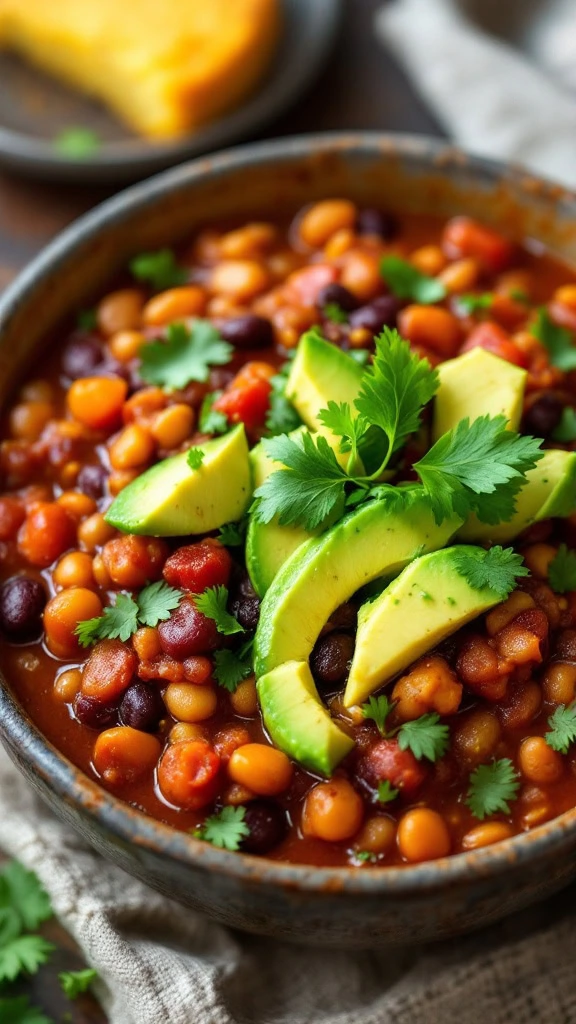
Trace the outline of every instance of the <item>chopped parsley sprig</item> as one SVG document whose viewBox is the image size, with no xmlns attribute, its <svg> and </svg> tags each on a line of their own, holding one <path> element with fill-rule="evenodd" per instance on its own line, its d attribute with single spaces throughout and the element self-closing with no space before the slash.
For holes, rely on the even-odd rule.
<svg viewBox="0 0 576 1024">
<path fill-rule="evenodd" d="M 78 623 L 75 632 L 81 646 L 87 647 L 104 639 L 119 639 L 126 642 L 140 625 L 155 627 L 160 622 L 168 619 L 172 610 L 178 607 L 183 596 L 182 592 L 162 581 L 158 581 L 145 587 L 135 598 L 126 594 L 119 593 L 113 606 L 105 608 L 102 615 Z"/>
</svg>

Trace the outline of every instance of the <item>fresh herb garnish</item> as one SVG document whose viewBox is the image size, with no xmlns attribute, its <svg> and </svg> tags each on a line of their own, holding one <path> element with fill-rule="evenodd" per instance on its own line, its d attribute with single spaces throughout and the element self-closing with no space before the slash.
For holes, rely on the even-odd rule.
<svg viewBox="0 0 576 1024">
<path fill-rule="evenodd" d="M 542 343 L 547 349 L 551 364 L 566 372 L 576 369 L 576 348 L 573 343 L 573 337 L 570 331 L 559 325 L 555 324 L 544 307 L 540 307 L 536 314 L 536 318 L 529 328 L 530 333 Z"/>
<path fill-rule="evenodd" d="M 510 758 L 502 758 L 491 763 L 479 765 L 470 776 L 466 802 L 475 817 L 481 820 L 490 815 L 500 812 L 506 814 L 510 813 L 510 802 L 516 798 L 520 783 L 518 774 Z"/>
<path fill-rule="evenodd" d="M 207 818 L 203 824 L 193 831 L 194 837 L 208 842 L 217 847 L 231 851 L 235 851 L 239 849 L 241 842 L 249 833 L 248 825 L 244 822 L 245 814 L 245 807 L 224 806 L 218 813 Z"/>
<path fill-rule="evenodd" d="M 457 296 L 457 303 L 467 314 L 471 314 L 489 309 L 493 303 L 494 297 L 492 293 L 485 293 L 481 294 L 465 294 Z"/>
<path fill-rule="evenodd" d="M 86 309 L 78 312 L 76 319 L 77 327 L 86 331 L 94 331 L 97 327 L 97 314 L 95 309 Z"/>
<path fill-rule="evenodd" d="M 522 289 L 518 288 L 514 288 L 509 291 L 508 295 L 512 300 L 521 304 L 528 305 L 530 302 L 530 298 L 526 291 Z"/>
<path fill-rule="evenodd" d="M 194 446 L 190 448 L 187 455 L 187 464 L 192 470 L 196 470 L 200 468 L 205 458 L 205 453 L 202 448 Z"/>
<path fill-rule="evenodd" d="M 379 782 L 377 790 L 377 798 L 378 802 L 383 804 L 394 801 L 399 794 L 399 790 L 392 787 L 390 781 L 387 779 Z"/>
<path fill-rule="evenodd" d="M 401 299 L 407 299 L 420 304 L 431 304 L 442 300 L 447 295 L 445 287 L 441 281 L 425 274 L 412 264 L 395 255 L 386 255 L 380 261 L 380 272 L 392 292 Z"/>
<path fill-rule="evenodd" d="M 266 452 L 271 458 L 283 464 L 283 468 L 272 473 L 254 493 L 257 503 L 254 507 L 256 520 L 267 523 L 277 516 L 280 525 L 303 524 L 309 529 L 314 529 L 328 517 L 337 507 L 344 509 L 345 486 L 349 478 L 340 466 L 332 449 L 323 436 L 314 437 L 305 431 L 301 436 L 292 438 L 284 434 L 262 441 Z"/>
<path fill-rule="evenodd" d="M 58 978 L 62 989 L 67 998 L 72 1000 L 76 998 L 81 994 L 87 992 L 92 984 L 98 977 L 98 973 L 95 969 L 87 968 L 78 971 L 60 972 Z"/>
<path fill-rule="evenodd" d="M 398 743 L 401 750 L 410 750 L 417 760 L 426 759 L 434 762 L 447 751 L 449 740 L 449 727 L 441 722 L 438 714 L 434 712 L 423 715 L 416 719 L 403 723 L 397 731 Z"/>
<path fill-rule="evenodd" d="M 523 558 L 511 548 L 503 549 L 500 545 L 496 545 L 481 554 L 474 548 L 460 547 L 453 555 L 453 560 L 458 573 L 465 578 L 473 589 L 482 590 L 487 587 L 493 590 L 503 599 L 514 589 L 516 579 L 531 574 L 523 562 Z"/>
<path fill-rule="evenodd" d="M 337 303 L 327 303 L 322 309 L 322 316 L 326 319 L 337 324 L 347 323 L 348 315 Z"/>
<path fill-rule="evenodd" d="M 238 633 L 245 633 L 244 629 L 233 615 L 227 610 L 228 590 L 224 585 L 218 585 L 206 589 L 202 594 L 194 597 L 194 602 L 198 611 L 214 621 L 218 631 L 224 635 L 232 635 Z"/>
<path fill-rule="evenodd" d="M 349 357 L 359 364 L 360 366 L 365 367 L 369 363 L 371 354 L 369 350 L 365 349 L 353 349 L 348 352 Z"/>
<path fill-rule="evenodd" d="M 133 276 L 137 279 L 150 284 L 154 290 L 159 291 L 184 284 L 189 276 L 186 269 L 178 265 L 174 252 L 170 249 L 165 248 L 157 251 L 139 254 L 130 261 L 129 268 Z"/>
<path fill-rule="evenodd" d="M 553 749 L 563 754 L 567 754 L 570 746 L 576 741 L 576 701 L 567 706 L 563 705 L 559 705 L 548 720 L 549 731 L 544 734 L 544 738 L 547 744 Z"/>
<path fill-rule="evenodd" d="M 201 406 L 199 415 L 198 428 L 201 433 L 218 435 L 226 433 L 229 428 L 228 420 L 225 414 L 219 411 L 214 409 L 214 404 L 223 392 L 212 392 L 205 396 Z"/>
<path fill-rule="evenodd" d="M 103 639 L 119 639 L 125 642 L 142 625 L 155 627 L 160 621 L 164 621 L 170 617 L 170 612 L 178 606 L 183 596 L 182 592 L 171 587 L 162 580 L 144 587 L 134 600 L 132 596 L 121 593 L 117 595 L 115 605 L 105 608 L 101 616 L 79 622 L 74 631 L 82 647 L 87 647 Z"/>
<path fill-rule="evenodd" d="M 248 523 L 247 517 L 237 522 L 229 523 L 225 524 L 220 528 L 217 539 L 226 547 L 239 547 L 243 545 L 245 540 Z"/>
<path fill-rule="evenodd" d="M 31 1004 L 27 996 L 17 996 L 15 997 L 0 997 L 0 1019 L 3 1024 L 54 1024 L 54 1021 L 46 1016 L 39 1008 Z"/>
<path fill-rule="evenodd" d="M 188 324 L 178 323 L 170 324 L 167 329 L 165 341 L 155 340 L 147 343 L 140 349 L 140 375 L 147 383 L 173 390 L 184 389 L 191 381 L 204 382 L 208 379 L 211 366 L 223 365 L 229 362 L 233 353 L 233 347 L 223 340 L 212 324 L 205 320 L 195 319 Z"/>
<path fill-rule="evenodd" d="M 11 861 L 0 875 L 0 982 L 14 980 L 21 972 L 34 973 L 47 961 L 54 947 L 38 934 L 24 934 L 36 930 L 41 923 L 53 916 L 49 898 L 34 874 L 15 861 Z"/>
<path fill-rule="evenodd" d="M 214 675 L 219 685 L 229 692 L 234 693 L 240 683 L 251 675 L 253 670 L 252 659 L 252 640 L 248 640 L 238 651 L 223 649 L 214 652 Z"/>
<path fill-rule="evenodd" d="M 354 851 L 353 855 L 356 860 L 362 863 L 376 863 L 378 859 L 378 855 L 370 851 L 364 850 L 359 851 Z"/>
<path fill-rule="evenodd" d="M 562 415 L 559 423 L 552 433 L 552 440 L 562 443 L 568 443 L 576 440 L 576 410 L 570 406 L 565 406 L 562 411 Z"/>
<path fill-rule="evenodd" d="M 386 721 L 394 707 L 386 695 L 381 695 L 377 697 L 370 696 L 367 702 L 361 705 L 362 714 L 364 718 L 374 721 L 381 735 L 385 737 L 387 735 L 386 726 Z"/>
<path fill-rule="evenodd" d="M 100 149 L 101 141 L 96 132 L 88 128 L 80 126 L 72 126 L 62 130 L 55 138 L 53 144 L 56 151 L 62 156 L 71 160 L 83 160 L 88 158 Z"/>
<path fill-rule="evenodd" d="M 289 433 L 301 425 L 300 417 L 285 393 L 286 385 L 291 367 L 292 359 L 288 359 L 279 371 L 270 379 L 271 389 L 268 412 L 266 416 L 265 425 L 269 437 L 285 433 Z"/>
<path fill-rule="evenodd" d="M 560 594 L 572 591 L 576 591 L 576 551 L 569 549 L 565 543 L 561 543 L 555 556 L 550 563 L 548 570 L 548 581 L 555 593 Z"/>
</svg>

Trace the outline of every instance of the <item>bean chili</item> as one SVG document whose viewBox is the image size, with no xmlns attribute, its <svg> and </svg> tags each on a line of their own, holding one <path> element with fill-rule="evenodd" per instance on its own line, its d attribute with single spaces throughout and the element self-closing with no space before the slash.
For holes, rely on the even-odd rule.
<svg viewBox="0 0 576 1024">
<path fill-rule="evenodd" d="M 536 523 L 515 543 L 531 572 L 507 600 L 419 660 L 389 687 L 392 730 L 434 711 L 451 729 L 448 751 L 434 762 L 418 758 L 356 708 L 345 710 L 340 700 L 354 648 L 357 602 L 339 608 L 316 644 L 310 663 L 322 697 L 356 746 L 330 780 L 315 778 L 270 744 L 260 720 L 254 677 L 248 674 L 231 693 L 214 681 L 214 654 L 228 643 L 190 598 L 211 586 L 229 587 L 231 612 L 248 632 L 257 626 L 260 604 L 246 574 L 240 545 L 226 546 L 213 536 L 164 539 L 121 534 L 103 519 L 112 498 L 153 463 L 203 441 L 214 426 L 202 427 L 206 395 L 219 427 L 244 422 L 251 444 L 263 436 L 276 374 L 306 330 L 317 323 L 325 337 L 348 352 L 370 353 L 383 326 L 396 326 L 418 354 L 435 364 L 478 346 L 528 370 L 523 429 L 559 447 L 575 447 L 550 440 L 566 410 L 576 406 L 576 375 L 553 366 L 546 345 L 529 330 L 536 307 L 545 306 L 552 323 L 576 333 L 576 289 L 571 272 L 548 256 L 514 246 L 495 231 L 462 215 L 444 224 L 427 217 L 391 217 L 386 210 L 359 209 L 346 199 L 329 199 L 306 208 L 287 226 L 256 222 L 200 232 L 178 255 L 187 280 L 155 294 L 145 281 L 128 278 L 98 302 L 93 326 L 74 326 L 37 376 L 23 386 L 5 416 L 0 451 L 0 596 L 1 666 L 10 685 L 45 735 L 79 767 L 120 798 L 179 829 L 195 830 L 219 808 L 241 809 L 237 848 L 294 862 L 354 866 L 415 863 L 487 845 L 527 830 L 576 805 L 576 748 L 560 754 L 543 739 L 555 708 L 573 703 L 576 689 L 576 592 L 554 593 L 547 574 L 561 542 L 576 543 L 576 518 Z M 211 368 L 209 379 L 172 392 L 144 382 L 139 372 L 141 350 L 172 323 L 207 317 L 234 350 L 231 362 Z M 100 616 L 114 597 L 162 580 L 186 593 L 165 622 L 138 626 L 128 640 L 108 638 L 84 650 L 76 632 L 78 622 Z M 480 821 L 465 800 L 474 769 L 507 758 L 511 761 L 518 781 L 508 813 L 500 810 Z M 390 293 L 379 269 L 384 254 L 396 254 L 445 289 L 445 299 L 429 305 Z"/>
</svg>

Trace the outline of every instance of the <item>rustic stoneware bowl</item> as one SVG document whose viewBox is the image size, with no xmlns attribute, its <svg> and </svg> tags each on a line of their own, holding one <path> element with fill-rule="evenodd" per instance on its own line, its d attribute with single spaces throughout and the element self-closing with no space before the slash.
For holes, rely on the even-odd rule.
<svg viewBox="0 0 576 1024">
<path fill-rule="evenodd" d="M 87 305 L 132 253 L 179 241 L 201 223 L 221 218 L 275 215 L 324 196 L 345 195 L 365 204 L 446 216 L 467 211 L 519 238 L 530 237 L 576 264 L 576 197 L 519 170 L 468 157 L 442 143 L 421 138 L 370 134 L 345 134 L 303 137 L 249 146 L 193 162 L 138 185 L 101 206 L 65 231 L 36 259 L 5 294 L 0 304 L 0 402 L 27 372 L 38 349 L 69 310 Z M 430 940 L 477 928 L 542 898 L 576 878 L 576 811 L 493 847 L 405 869 L 322 869 L 284 864 L 219 850 L 156 822 L 105 793 L 47 743 L 17 703 L 7 679 L 0 684 L 0 732 L 11 757 L 57 815 L 79 831 L 103 855 L 157 889 L 232 926 L 300 942 L 368 946 Z"/>
</svg>

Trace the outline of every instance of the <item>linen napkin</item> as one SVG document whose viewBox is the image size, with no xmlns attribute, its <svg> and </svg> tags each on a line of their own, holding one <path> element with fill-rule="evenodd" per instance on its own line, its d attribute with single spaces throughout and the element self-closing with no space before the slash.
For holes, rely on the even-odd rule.
<svg viewBox="0 0 576 1024">
<path fill-rule="evenodd" d="M 375 24 L 377 34 L 402 65 L 449 135 L 466 149 L 485 156 L 517 161 L 574 189 L 576 185 L 576 3 L 572 0 L 393 0 L 377 13 Z M 522 51 L 503 41 L 506 37 L 522 39 Z"/>
<path fill-rule="evenodd" d="M 94 853 L 78 835 L 60 823 L 39 800 L 0 747 L 0 847 L 39 874 L 57 914 L 101 976 L 94 989 L 113 1024 L 452 1024 L 533 1024 L 537 1022 L 576 1024 L 576 989 L 574 969 L 576 887 L 479 934 L 428 947 L 379 951 L 323 951 L 320 947 L 305 948 L 233 932 L 149 889 Z"/>
</svg>

